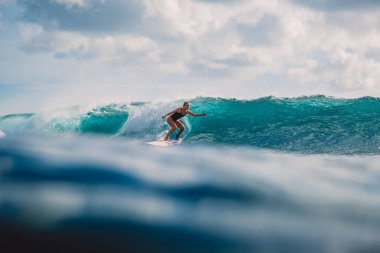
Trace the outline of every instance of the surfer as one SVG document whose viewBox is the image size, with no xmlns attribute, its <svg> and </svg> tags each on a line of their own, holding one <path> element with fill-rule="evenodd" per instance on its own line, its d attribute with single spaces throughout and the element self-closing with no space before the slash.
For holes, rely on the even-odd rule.
<svg viewBox="0 0 380 253">
<path fill-rule="evenodd" d="M 197 117 L 202 116 L 206 116 L 207 114 L 208 113 L 204 113 L 200 114 L 194 113 L 189 110 L 190 106 L 190 102 L 184 102 L 183 107 L 178 108 L 162 116 L 162 119 L 164 119 L 168 116 L 167 122 L 168 124 L 171 128 L 163 141 L 167 141 L 172 133 L 173 133 L 178 126 L 179 130 L 175 138 L 177 141 L 184 130 L 185 128 L 183 124 L 178 120 L 183 117 L 187 114 Z"/>
</svg>

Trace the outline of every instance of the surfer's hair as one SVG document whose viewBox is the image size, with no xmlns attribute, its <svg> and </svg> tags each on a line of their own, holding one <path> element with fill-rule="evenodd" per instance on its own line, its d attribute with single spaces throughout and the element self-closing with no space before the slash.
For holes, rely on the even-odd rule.
<svg viewBox="0 0 380 253">
<path fill-rule="evenodd" d="M 188 100 L 187 102 L 186 100 L 183 104 L 184 107 L 186 104 L 189 104 Z"/>
</svg>

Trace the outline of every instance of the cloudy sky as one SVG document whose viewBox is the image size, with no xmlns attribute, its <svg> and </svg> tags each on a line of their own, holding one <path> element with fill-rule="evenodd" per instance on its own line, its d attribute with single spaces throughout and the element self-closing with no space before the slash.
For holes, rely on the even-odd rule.
<svg viewBox="0 0 380 253">
<path fill-rule="evenodd" d="M 295 96 L 321 94 L 343 97 L 380 96 L 380 0 L 121 0 L 0 0 L 0 113 L 22 111 L 32 111 L 73 104 L 113 101 L 154 100 L 168 100 L 198 96 L 212 96 L 246 98 L 254 98 L 271 95 L 278 96 Z"/>
</svg>

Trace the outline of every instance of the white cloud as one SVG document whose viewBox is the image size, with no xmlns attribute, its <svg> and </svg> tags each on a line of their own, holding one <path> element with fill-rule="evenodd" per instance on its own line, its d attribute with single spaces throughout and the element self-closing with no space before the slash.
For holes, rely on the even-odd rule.
<svg viewBox="0 0 380 253">
<path fill-rule="evenodd" d="M 380 75 L 380 63 L 365 57 L 360 54 L 343 50 L 339 50 L 330 55 L 327 64 L 322 64 L 316 69 L 316 73 L 319 73 L 319 79 L 327 81 L 324 82 L 329 83 L 342 89 L 358 89 L 371 90 L 379 85 Z"/>
<path fill-rule="evenodd" d="M 295 2 L 309 7 L 313 9 L 327 11 L 335 12 L 340 11 L 344 11 L 351 10 L 355 11 L 360 10 L 370 11 L 374 9 L 376 9 L 380 7 L 380 2 L 377 0 L 359 0 L 361 1 L 353 0 L 333 0 L 335 1 L 327 0 L 292 0 Z"/>
<path fill-rule="evenodd" d="M 207 4 L 195 2 L 190 0 L 144 0 L 145 12 L 144 18 L 149 22 L 156 22 L 161 26 L 161 30 L 165 29 L 169 34 L 174 36 L 181 35 L 191 38 L 195 38 L 213 30 L 220 28 L 227 21 L 226 14 L 227 7 L 223 6 L 213 5 L 212 6 Z"/>
<path fill-rule="evenodd" d="M 364 11 L 351 1 L 343 11 L 299 5 L 297 1 L 267 0 L 241 1 L 159 0 L 127 1 L 52 0 L 46 2 L 19 0 L 20 5 L 25 9 L 24 18 L 20 28 L 21 41 L 16 41 L 22 50 L 32 55 L 48 55 L 56 60 L 52 68 L 59 69 L 74 60 L 79 67 L 78 73 L 73 73 L 70 82 L 77 82 L 77 86 L 89 83 L 103 91 L 113 84 L 117 84 L 118 88 L 134 92 L 135 96 L 144 99 L 158 94 L 157 89 L 162 89 L 161 94 L 176 91 L 179 96 L 204 95 L 231 95 L 239 97 L 252 98 L 258 94 L 293 95 L 311 94 L 315 92 L 339 96 L 372 95 L 379 96 L 380 65 L 380 10 L 376 8 L 370 11 Z M 65 80 L 65 76 L 57 75 L 57 79 Z M 33 7 L 37 2 L 40 8 Z"/>
<path fill-rule="evenodd" d="M 232 74 L 236 82 L 254 80 L 258 75 L 271 73 L 295 76 L 295 73 L 304 73 L 298 81 L 329 82 L 335 85 L 342 82 L 333 76 L 350 75 L 345 78 L 346 82 L 341 84 L 342 87 L 350 87 L 356 79 L 350 72 L 343 70 L 360 64 L 363 74 L 376 70 L 375 64 L 363 64 L 367 59 L 363 51 L 370 44 L 374 48 L 379 41 L 379 37 L 374 31 L 368 34 L 364 31 L 376 26 L 378 21 L 373 14 L 361 14 L 360 21 L 356 21 L 357 14 L 346 12 L 331 15 L 307 9 L 291 3 L 277 0 L 267 1 L 239 1 L 234 4 L 219 4 L 186 0 L 144 0 L 143 20 L 149 31 L 142 30 L 140 35 L 131 35 L 125 32 L 98 36 L 89 36 L 79 32 L 47 32 L 48 36 L 40 37 L 37 41 L 29 40 L 29 49 L 46 47 L 61 56 L 83 58 L 89 57 L 112 58 L 118 55 L 121 62 L 124 56 L 127 62 L 131 51 L 138 51 L 133 45 L 140 45 L 144 48 L 150 48 L 152 64 L 162 63 L 159 69 L 175 73 L 189 74 L 192 70 L 195 74 L 211 75 L 216 78 Z M 315 54 L 322 51 L 327 55 L 335 55 L 338 51 L 352 49 L 362 56 L 354 59 L 346 58 L 346 62 L 340 62 L 339 67 L 325 69 L 325 73 L 332 70 L 332 74 L 326 73 L 323 78 L 319 73 L 323 65 L 337 65 L 336 58 L 314 59 Z M 56 0 L 62 3 L 84 5 L 84 1 Z M 359 39 L 357 34 L 359 32 L 363 33 Z M 310 67 L 310 61 L 313 65 L 321 67 Z M 24 48 L 28 49 L 28 42 Z M 56 48 L 49 48 L 53 44 Z M 364 71 L 366 65 L 369 69 Z M 163 41 L 162 36 L 167 36 Z"/>
<path fill-rule="evenodd" d="M 73 8 L 74 6 L 83 7 L 87 5 L 88 4 L 88 0 L 55 0 L 56 3 L 61 4 L 67 7 L 68 8 Z"/>
<path fill-rule="evenodd" d="M 54 31 L 47 31 L 41 26 L 37 25 L 23 24 L 20 29 L 23 40 L 21 48 L 30 53 L 47 52 L 57 57 L 66 58 L 75 58 L 81 60 L 92 59 L 106 61 L 110 61 L 116 58 L 130 57 L 132 55 L 140 54 L 144 57 L 150 57 L 154 58 L 156 46 L 154 41 L 147 37 L 130 35 L 126 34 L 111 36 L 87 36 L 76 32 Z"/>
</svg>

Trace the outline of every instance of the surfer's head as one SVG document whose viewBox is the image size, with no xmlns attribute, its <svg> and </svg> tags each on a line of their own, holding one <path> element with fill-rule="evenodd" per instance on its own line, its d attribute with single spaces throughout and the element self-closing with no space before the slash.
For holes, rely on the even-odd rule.
<svg viewBox="0 0 380 253">
<path fill-rule="evenodd" d="M 190 106 L 189 102 L 184 102 L 183 106 L 184 110 L 185 108 L 186 110 L 190 108 Z"/>
</svg>

